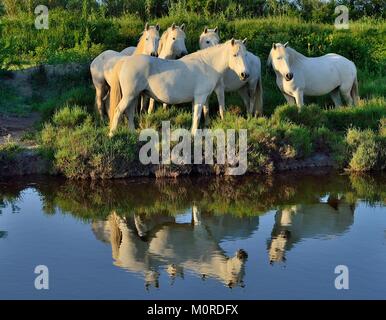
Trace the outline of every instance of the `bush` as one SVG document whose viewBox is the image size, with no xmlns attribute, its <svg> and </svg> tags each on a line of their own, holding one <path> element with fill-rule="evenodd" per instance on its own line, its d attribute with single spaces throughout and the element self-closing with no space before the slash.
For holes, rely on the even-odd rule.
<svg viewBox="0 0 386 320">
<path fill-rule="evenodd" d="M 77 107 L 72 108 L 66 107 L 55 114 L 54 119 L 52 124 L 47 124 L 42 131 L 41 138 L 46 154 L 51 154 L 54 160 L 54 166 L 58 172 L 62 173 L 69 178 L 109 178 L 113 175 L 115 168 L 115 162 L 129 163 L 135 160 L 137 152 L 137 134 L 121 127 L 111 140 L 107 134 L 109 129 L 102 127 L 97 127 L 92 121 L 90 116 L 85 113 L 84 109 Z"/>
<path fill-rule="evenodd" d="M 349 169 L 353 171 L 363 171 L 382 170 L 386 168 L 386 138 L 380 136 L 371 130 L 367 129 L 362 131 L 357 129 L 350 129 L 347 134 L 346 139 L 352 153 L 352 157 L 349 165 Z"/>
<path fill-rule="evenodd" d="M 319 127 L 325 125 L 327 118 L 324 112 L 319 106 L 314 104 L 305 106 L 299 111 L 298 107 L 293 105 L 287 105 L 279 106 L 275 111 L 272 117 L 272 121 L 279 123 L 284 121 L 288 121 L 299 125 L 303 125 L 308 127 L 313 128 Z"/>
<path fill-rule="evenodd" d="M 53 117 L 52 121 L 55 126 L 58 127 L 65 128 L 63 127 L 73 128 L 78 126 L 86 122 L 86 119 L 89 123 L 91 121 L 91 117 L 90 116 L 85 109 L 78 106 L 72 106 L 74 107 L 66 106 L 65 107 L 56 112 Z"/>
<path fill-rule="evenodd" d="M 314 130 L 312 134 L 313 135 L 312 139 L 314 144 L 314 151 L 321 152 L 326 154 L 330 154 L 335 161 L 338 167 L 342 167 L 346 165 L 349 158 L 348 145 L 343 135 L 333 132 L 325 127 L 319 127 Z"/>
</svg>

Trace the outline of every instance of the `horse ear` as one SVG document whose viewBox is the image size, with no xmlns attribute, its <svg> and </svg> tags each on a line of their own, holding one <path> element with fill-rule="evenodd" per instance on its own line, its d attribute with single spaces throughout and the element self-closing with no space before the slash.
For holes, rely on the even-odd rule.
<svg viewBox="0 0 386 320">
<path fill-rule="evenodd" d="M 216 26 L 214 30 L 215 33 L 218 33 L 218 27 Z"/>
<path fill-rule="evenodd" d="M 157 22 L 156 29 L 158 31 L 160 31 L 160 26 Z"/>
<path fill-rule="evenodd" d="M 247 41 L 247 39 L 246 37 L 243 41 L 242 39 L 242 43 L 245 45 Z"/>
<path fill-rule="evenodd" d="M 148 23 L 145 24 L 145 29 L 143 30 L 148 31 L 150 27 Z"/>
<path fill-rule="evenodd" d="M 276 49 L 276 45 L 277 44 L 273 43 L 272 47 L 275 51 Z"/>
<path fill-rule="evenodd" d="M 287 41 L 284 45 L 285 49 L 286 47 L 287 49 L 288 43 Z"/>
<path fill-rule="evenodd" d="M 176 25 L 174 22 L 171 27 L 173 31 L 174 29 L 175 31 Z"/>
<path fill-rule="evenodd" d="M 180 28 L 183 32 L 185 29 L 185 24 L 183 23 L 180 27 Z"/>
<path fill-rule="evenodd" d="M 208 28 L 206 27 L 205 26 L 204 33 L 206 34 L 208 32 Z"/>
<path fill-rule="evenodd" d="M 233 37 L 231 40 L 231 44 L 233 47 L 235 43 L 235 39 Z"/>
</svg>

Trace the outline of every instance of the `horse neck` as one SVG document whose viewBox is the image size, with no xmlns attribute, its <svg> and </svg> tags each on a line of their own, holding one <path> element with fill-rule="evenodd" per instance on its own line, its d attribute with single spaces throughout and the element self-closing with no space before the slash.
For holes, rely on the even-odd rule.
<svg viewBox="0 0 386 320">
<path fill-rule="evenodd" d="M 289 53 L 291 61 L 291 64 L 297 63 L 302 61 L 307 58 L 302 54 L 298 52 L 292 48 L 288 47 L 287 50 Z"/>
<path fill-rule="evenodd" d="M 201 51 L 198 51 L 197 53 L 205 63 L 211 66 L 219 73 L 224 73 L 229 66 L 229 61 L 228 57 L 229 53 L 226 49 L 227 44 L 220 44 L 213 47 L 208 48 Z"/>
<path fill-rule="evenodd" d="M 142 54 L 144 50 L 144 41 L 145 43 L 144 39 L 144 35 L 142 35 L 139 41 L 135 51 L 134 51 L 133 55 L 135 55 Z"/>
</svg>

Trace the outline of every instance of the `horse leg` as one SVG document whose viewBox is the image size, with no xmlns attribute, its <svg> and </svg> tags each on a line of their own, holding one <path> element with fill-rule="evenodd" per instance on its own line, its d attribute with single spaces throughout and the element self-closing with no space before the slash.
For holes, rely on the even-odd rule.
<svg viewBox="0 0 386 320">
<path fill-rule="evenodd" d="M 224 119 L 225 107 L 225 96 L 224 89 L 220 87 L 216 87 L 218 88 L 215 88 L 215 93 L 216 93 L 219 105 L 219 110 L 220 116 L 222 120 Z"/>
<path fill-rule="evenodd" d="M 115 111 L 113 119 L 110 119 L 110 131 L 109 136 L 112 137 L 117 128 L 120 119 L 122 115 L 131 103 L 132 105 L 136 100 L 136 98 L 132 96 L 131 97 L 125 96 L 127 97 L 122 98 Z M 129 120 L 129 126 L 130 124 L 130 118 Z"/>
<path fill-rule="evenodd" d="M 243 87 L 239 89 L 239 94 L 241 97 L 245 106 L 247 114 L 251 114 L 253 110 L 254 109 L 251 109 L 249 93 L 248 87 L 247 86 L 243 86 Z"/>
<path fill-rule="evenodd" d="M 131 130 L 135 131 L 135 125 L 134 120 L 135 116 L 135 112 L 137 108 L 138 99 L 134 99 L 128 106 L 128 114 L 127 112 L 128 118 L 128 124 L 129 130 Z"/>
<path fill-rule="evenodd" d="M 166 103 L 163 103 L 163 109 L 166 110 L 168 106 Z"/>
<path fill-rule="evenodd" d="M 333 90 L 330 94 L 331 97 L 334 103 L 335 107 L 340 107 L 342 104 L 342 102 L 340 94 L 339 88 L 337 88 Z"/>
<path fill-rule="evenodd" d="M 352 106 L 353 104 L 353 99 L 351 95 L 351 87 L 350 89 L 340 88 L 340 92 L 342 95 L 347 104 L 347 105 Z"/>
<path fill-rule="evenodd" d="M 205 121 L 205 126 L 209 126 L 210 121 L 209 110 L 209 96 L 208 98 L 203 106 L 203 113 Z"/>
<path fill-rule="evenodd" d="M 295 100 L 297 105 L 300 111 L 301 107 L 302 108 L 304 103 L 303 98 L 303 92 L 301 91 L 296 91 L 294 95 Z"/>
<path fill-rule="evenodd" d="M 140 113 L 143 113 L 146 109 L 147 105 L 148 107 L 149 101 L 149 97 L 143 94 L 142 96 L 141 94 L 141 106 Z"/>
<path fill-rule="evenodd" d="M 283 92 L 283 94 L 286 100 L 289 105 L 293 105 L 296 104 L 295 98 Z"/>
<path fill-rule="evenodd" d="M 104 99 L 107 93 L 107 88 L 106 84 L 102 84 L 104 85 L 96 85 L 96 104 L 97 110 L 102 120 L 104 119 L 105 112 L 104 107 Z"/>
<path fill-rule="evenodd" d="M 149 104 L 148 110 L 148 114 L 150 114 L 154 112 L 155 104 L 155 100 L 151 98 Z"/>
<path fill-rule="evenodd" d="M 193 205 L 192 210 L 192 217 L 193 223 L 195 226 L 200 225 L 201 225 L 202 221 L 201 217 L 201 213 L 197 206 L 195 205 Z"/>
<path fill-rule="evenodd" d="M 256 91 L 257 83 L 253 83 L 253 86 L 251 81 L 249 84 L 248 90 L 249 104 L 249 108 L 251 112 L 252 116 L 257 116 L 257 114 L 263 114 L 262 110 L 257 110 L 256 107 L 257 92 Z"/>
<path fill-rule="evenodd" d="M 205 104 L 206 98 L 205 99 L 195 100 L 193 118 L 192 127 L 191 131 L 192 135 L 195 135 L 198 128 L 202 112 L 203 106 Z"/>
</svg>

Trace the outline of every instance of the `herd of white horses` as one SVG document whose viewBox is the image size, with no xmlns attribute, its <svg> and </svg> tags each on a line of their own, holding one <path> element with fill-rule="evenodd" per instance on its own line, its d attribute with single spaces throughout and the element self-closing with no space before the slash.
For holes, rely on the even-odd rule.
<svg viewBox="0 0 386 320">
<path fill-rule="evenodd" d="M 110 50 L 101 53 L 91 64 L 90 70 L 96 91 L 96 105 L 102 119 L 108 116 L 110 123 L 110 136 L 113 135 L 123 114 L 127 114 L 129 129 L 135 129 L 134 118 L 139 101 L 141 100 L 141 111 L 154 112 L 154 100 L 167 105 L 187 103 L 193 103 L 192 135 L 197 131 L 202 113 L 207 125 L 209 120 L 208 99 L 214 91 L 218 100 L 220 117 L 224 118 L 225 106 L 225 93 L 238 91 L 249 114 L 254 116 L 263 114 L 263 91 L 260 58 L 246 50 L 246 40 L 237 40 L 233 39 L 221 44 L 218 29 L 205 29 L 199 39 L 200 50 L 189 55 L 185 43 L 186 37 L 184 25 L 178 26 L 174 24 L 160 36 L 160 27 L 146 24 L 145 28 L 137 46 L 127 48 L 121 52 Z M 274 43 L 267 60 L 276 73 L 276 82 L 288 103 L 303 107 L 303 96 L 318 96 L 330 94 L 335 106 L 342 105 L 341 95 L 348 105 L 356 104 L 359 98 L 358 93 L 357 71 L 354 63 L 346 58 L 337 54 L 329 54 L 319 57 L 307 57 L 285 44 Z"/>
</svg>

